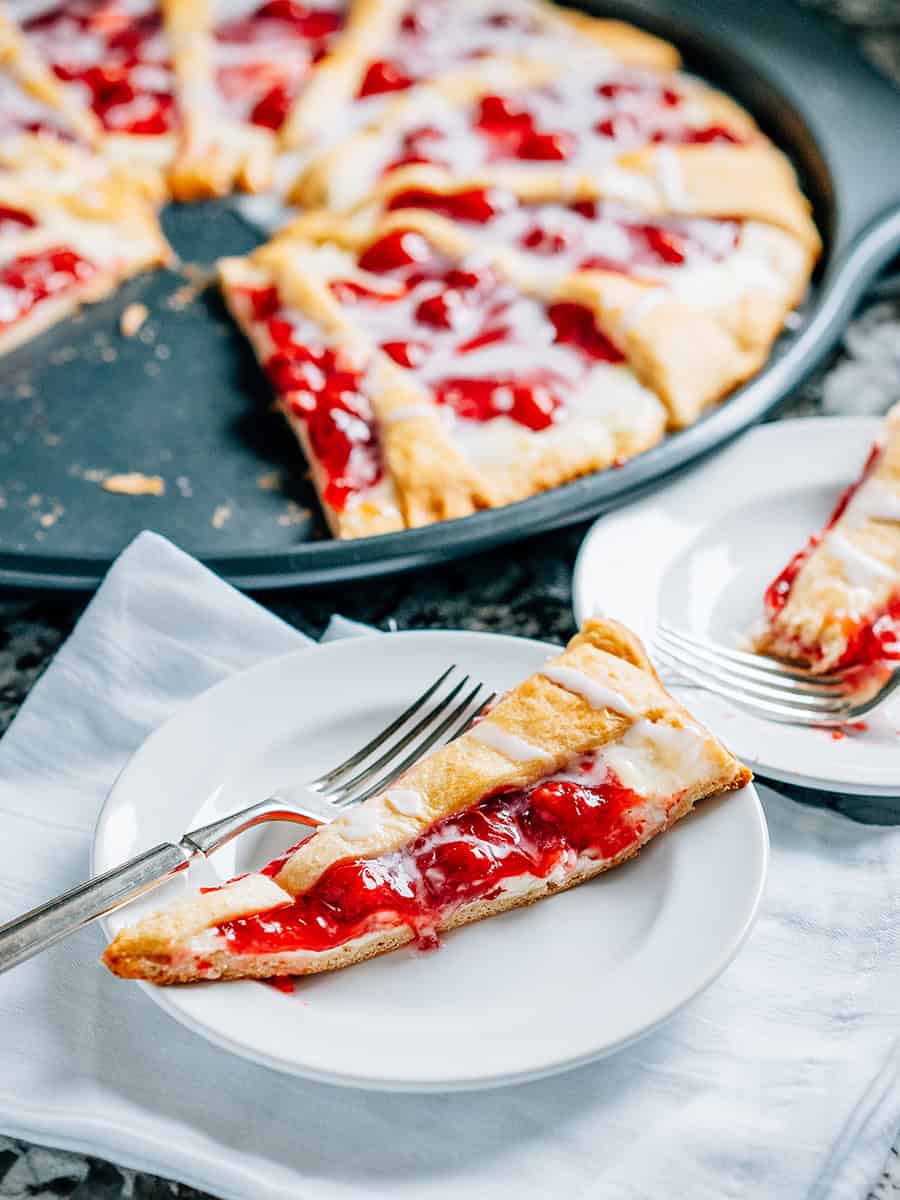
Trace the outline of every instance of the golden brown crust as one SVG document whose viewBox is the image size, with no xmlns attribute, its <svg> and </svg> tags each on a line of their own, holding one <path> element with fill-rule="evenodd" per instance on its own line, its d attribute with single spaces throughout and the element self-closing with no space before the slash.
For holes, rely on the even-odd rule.
<svg viewBox="0 0 900 1200">
<path fill-rule="evenodd" d="M 641 205 L 652 211 L 688 213 L 692 215 L 757 221 L 784 229 L 806 246 L 813 262 L 821 249 L 820 238 L 811 218 L 809 204 L 799 188 L 794 170 L 787 158 L 766 140 L 761 138 L 745 145 L 720 144 L 667 147 L 646 147 L 623 155 L 616 161 L 619 168 L 642 179 L 647 188 L 641 195 Z M 665 188 L 666 165 L 674 161 L 677 165 L 679 199 L 675 204 Z"/>
<path fill-rule="evenodd" d="M 213 39 L 214 11 L 210 0 L 161 0 L 167 35 L 170 43 L 178 104 L 181 115 L 181 130 L 177 152 L 169 172 L 169 185 L 174 199 L 189 201 L 226 195 L 236 188 L 251 192 L 262 191 L 271 181 L 276 142 L 275 136 L 267 129 L 230 118 L 223 109 L 214 80 Z"/>
<path fill-rule="evenodd" d="M 370 858 L 404 847 L 432 825 L 498 790 L 531 786 L 581 756 L 615 742 L 638 720 L 691 730 L 703 739 L 704 763 L 684 776 L 665 825 L 673 823 L 703 796 L 747 783 L 750 774 L 665 691 L 638 638 L 622 626 L 605 618 L 590 619 L 562 654 L 503 698 L 477 727 L 413 765 L 388 791 L 319 830 L 290 856 L 273 881 L 265 880 L 268 907 L 307 891 L 331 865 L 349 858 Z M 193 951 L 189 940 L 226 918 L 247 912 L 245 893 L 230 894 L 231 884 L 193 909 L 188 901 L 121 932 L 108 949 L 104 960 L 116 973 L 167 982 L 190 979 L 307 972 L 347 965 L 403 944 L 409 933 L 395 930 L 322 956 L 267 956 L 232 959 L 215 944 Z M 526 896 L 479 902 L 451 914 L 441 925 L 446 930 L 557 891 L 560 885 L 541 880 Z M 535 757 L 522 761 L 483 739 L 485 726 L 534 748 Z M 568 887 L 638 851 L 639 841 L 613 862 L 593 865 L 565 881 Z M 393 801 L 400 792 L 418 797 L 415 811 Z M 251 876 L 239 883 L 250 891 L 263 876 Z M 201 975 L 195 963 L 198 955 L 205 965 Z M 583 687 L 598 691 L 588 700 Z"/>
<path fill-rule="evenodd" d="M 680 66 L 681 58 L 679 51 L 670 43 L 630 24 L 619 20 L 599 18 L 572 9 L 562 8 L 550 3 L 543 3 L 542 7 L 548 18 L 558 23 L 565 23 L 580 37 L 585 37 L 597 43 L 598 47 L 626 65 L 653 68 L 663 70 L 675 70 Z"/>
</svg>

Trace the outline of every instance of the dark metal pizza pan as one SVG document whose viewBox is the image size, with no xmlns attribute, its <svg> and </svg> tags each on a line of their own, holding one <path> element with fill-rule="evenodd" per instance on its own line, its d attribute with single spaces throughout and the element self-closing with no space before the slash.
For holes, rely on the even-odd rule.
<svg viewBox="0 0 900 1200">
<path fill-rule="evenodd" d="M 212 290 L 185 303 L 185 278 L 162 271 L 133 281 L 122 292 L 0 361 L 0 583 L 58 588 L 92 589 L 118 551 L 143 527 L 163 533 L 242 588 L 295 586 L 368 577 L 444 561 L 587 517 L 633 498 L 757 421 L 799 384 L 833 346 L 862 295 L 900 247 L 900 94 L 862 59 L 848 34 L 788 1 L 750 6 L 741 0 L 626 0 L 585 8 L 630 19 L 675 41 L 689 66 L 744 101 L 773 139 L 790 153 L 801 174 L 825 240 L 825 253 L 799 326 L 783 336 L 767 368 L 716 411 L 629 464 L 504 508 L 418 530 L 340 544 L 326 537 L 300 456 L 271 406 L 267 386 Z M 243 253 L 260 239 L 227 202 L 167 210 L 165 227 L 184 262 L 208 264 L 223 253 Z M 104 474 L 130 471 L 164 477 L 164 496 L 112 495 L 100 486 Z M 123 338 L 118 321 L 126 303 L 145 302 L 152 315 L 136 337 Z"/>
</svg>

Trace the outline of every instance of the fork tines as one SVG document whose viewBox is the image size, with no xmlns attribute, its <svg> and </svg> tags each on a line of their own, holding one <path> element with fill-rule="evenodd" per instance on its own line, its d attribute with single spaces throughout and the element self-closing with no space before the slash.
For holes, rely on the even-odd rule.
<svg viewBox="0 0 900 1200">
<path fill-rule="evenodd" d="M 431 749 L 443 741 L 449 741 L 463 733 L 494 698 L 480 682 L 473 682 L 467 673 L 457 680 L 451 678 L 458 669 L 455 665 L 450 667 L 380 733 L 337 767 L 305 785 L 340 807 L 358 803 L 381 791 Z M 450 691 L 443 691 L 446 684 Z"/>
<path fill-rule="evenodd" d="M 662 663 L 682 678 L 772 720 L 805 725 L 827 725 L 844 723 L 868 712 L 883 698 L 884 689 L 861 693 L 858 671 L 835 671 L 819 675 L 735 649 L 728 648 L 660 622 L 656 629 L 655 650 Z"/>
</svg>

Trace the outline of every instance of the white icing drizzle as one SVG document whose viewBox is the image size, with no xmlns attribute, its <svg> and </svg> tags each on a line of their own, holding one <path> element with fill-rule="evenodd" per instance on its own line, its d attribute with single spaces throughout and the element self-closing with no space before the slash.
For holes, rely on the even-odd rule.
<svg viewBox="0 0 900 1200">
<path fill-rule="evenodd" d="M 891 522 L 900 522 L 900 495 L 880 479 L 871 479 L 860 487 L 849 503 L 841 523 L 846 528 L 858 528 L 867 520 L 879 520 Z"/>
<path fill-rule="evenodd" d="M 859 548 L 840 532 L 836 530 L 827 535 L 825 545 L 830 553 L 838 560 L 849 583 L 855 587 L 870 588 L 879 580 L 892 580 L 896 578 L 896 573 L 890 566 Z"/>
<path fill-rule="evenodd" d="M 578 669 L 561 665 L 550 664 L 540 673 L 553 682 L 566 689 L 579 695 L 595 708 L 607 708 L 628 716 L 638 716 L 637 710 L 620 694 L 599 683 Z"/>
<path fill-rule="evenodd" d="M 691 727 L 677 727 L 664 722 L 653 722 L 641 718 L 631 726 L 620 740 L 604 749 L 598 757 L 608 769 L 612 769 L 623 784 L 645 797 L 667 796 L 678 792 L 689 782 L 708 772 L 709 744 L 701 733 Z"/>
<path fill-rule="evenodd" d="M 503 729 L 493 722 L 485 721 L 475 726 L 470 733 L 471 738 L 500 753 L 514 762 L 547 761 L 551 756 L 540 747 L 535 746 L 517 735 Z"/>
<path fill-rule="evenodd" d="M 385 792 L 385 800 L 388 806 L 399 815 L 416 818 L 421 817 L 425 814 L 425 803 L 421 793 L 412 789 L 392 789 Z"/>
<path fill-rule="evenodd" d="M 656 175 L 666 206 L 673 211 L 682 211 L 690 208 L 690 200 L 685 187 L 681 166 L 677 153 L 672 146 L 661 146 L 656 153 Z"/>
<path fill-rule="evenodd" d="M 383 427 L 405 420 L 427 417 L 433 417 L 437 415 L 434 406 L 423 402 L 401 405 L 379 419 Z"/>
<path fill-rule="evenodd" d="M 332 827 L 341 837 L 348 841 L 356 841 L 367 840 L 380 834 L 383 829 L 381 814 L 375 809 L 362 805 L 339 819 Z"/>
<path fill-rule="evenodd" d="M 666 291 L 662 288 L 650 288 L 633 304 L 624 311 L 620 319 L 620 324 L 623 331 L 627 333 L 637 326 L 649 312 L 655 308 L 665 299 Z"/>
</svg>

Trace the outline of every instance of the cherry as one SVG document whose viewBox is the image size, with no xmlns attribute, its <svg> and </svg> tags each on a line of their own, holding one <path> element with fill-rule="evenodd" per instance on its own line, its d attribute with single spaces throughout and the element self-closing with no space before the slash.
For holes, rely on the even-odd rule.
<svg viewBox="0 0 900 1200">
<path fill-rule="evenodd" d="M 544 229 L 539 226 L 536 226 L 522 235 L 521 244 L 528 249 L 536 253 L 545 254 L 559 253 L 566 249 L 572 240 L 560 231 L 552 231 Z"/>
<path fill-rule="evenodd" d="M 533 131 L 524 137 L 518 147 L 517 156 L 524 159 L 546 161 L 561 161 L 570 158 L 575 148 L 575 139 L 571 134 L 564 132 L 551 132 L 541 133 Z"/>
<path fill-rule="evenodd" d="M 548 316 L 555 328 L 557 343 L 574 345 L 588 357 L 597 361 L 618 362 L 623 361 L 623 356 L 604 333 L 598 328 L 595 315 L 587 306 L 573 302 L 557 302 L 548 307 Z"/>
<path fill-rule="evenodd" d="M 369 245 L 359 257 L 358 264 L 361 269 L 375 273 L 395 270 L 413 263 L 421 263 L 431 256 L 430 246 L 420 234 L 406 230 L 394 230 Z"/>
<path fill-rule="evenodd" d="M 245 294 L 249 300 L 254 320 L 262 320 L 278 311 L 280 304 L 277 288 L 273 286 L 266 288 L 256 288 L 246 289 Z"/>
<path fill-rule="evenodd" d="M 692 144 L 728 143 L 738 144 L 743 140 L 740 136 L 724 127 L 716 125 L 700 129 L 691 129 L 686 131 L 683 141 Z"/>
<path fill-rule="evenodd" d="M 34 228 L 37 224 L 36 219 L 27 212 L 21 209 L 15 208 L 5 205 L 0 205 L 0 226 L 7 224 L 16 225 L 26 228 Z"/>
<path fill-rule="evenodd" d="M 460 314 L 462 299 L 458 291 L 449 286 L 443 293 L 424 298 L 415 309 L 415 319 L 419 322 L 440 329 L 452 329 Z"/>
<path fill-rule="evenodd" d="M 382 344 L 381 349 L 394 361 L 405 368 L 414 368 L 422 365 L 427 355 L 427 346 L 421 342 L 409 341 L 390 341 Z"/>
<path fill-rule="evenodd" d="M 519 107 L 513 102 L 499 95 L 488 95 L 481 99 L 475 121 L 476 126 L 494 135 L 501 135 L 513 133 L 524 134 L 532 130 L 534 126 L 534 120 L 530 113 Z"/>
<path fill-rule="evenodd" d="M 280 129 L 286 118 L 291 104 L 291 98 L 287 88 L 283 82 L 272 87 L 256 104 L 251 111 L 250 121 L 254 124 L 276 131 Z"/>
<path fill-rule="evenodd" d="M 405 208 L 418 208 L 425 209 L 456 220 L 473 223 L 484 224 L 511 207 L 515 200 L 511 195 L 498 189 L 474 188 L 456 192 L 442 193 L 411 189 L 398 192 L 391 199 L 388 205 L 390 211 Z"/>
<path fill-rule="evenodd" d="M 591 220 L 596 218 L 598 211 L 598 206 L 596 200 L 582 200 L 571 203 L 570 208 L 577 213 L 586 219 Z"/>
<path fill-rule="evenodd" d="M 393 63 L 385 60 L 379 60 L 370 65 L 363 80 L 359 94 L 361 98 L 373 95 L 403 90 L 411 86 L 414 80 Z"/>
<path fill-rule="evenodd" d="M 658 226 L 647 225 L 642 227 L 636 227 L 644 239 L 649 249 L 664 262 L 671 265 L 679 265 L 685 262 L 686 256 L 684 238 L 675 232 Z"/>
<path fill-rule="evenodd" d="M 500 861 L 490 846 L 462 841 L 455 841 L 434 846 L 416 862 L 431 900 L 447 902 L 474 890 L 474 884 L 482 886 L 500 872 Z"/>
</svg>

